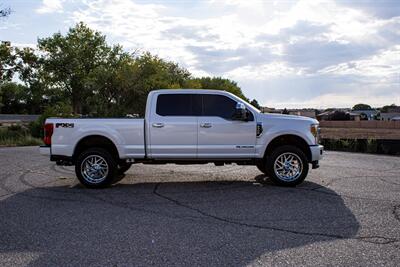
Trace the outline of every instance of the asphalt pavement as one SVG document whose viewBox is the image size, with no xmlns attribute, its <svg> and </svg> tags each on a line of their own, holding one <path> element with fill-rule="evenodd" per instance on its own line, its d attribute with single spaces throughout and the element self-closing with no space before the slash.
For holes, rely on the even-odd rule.
<svg viewBox="0 0 400 267">
<path fill-rule="evenodd" d="M 254 266 L 400 266 L 400 157 L 395 157 L 350 153 L 328 152 L 317 170 L 311 170 L 305 182 L 294 188 L 286 188 L 275 186 L 254 167 L 233 165 L 218 167 L 211 165 L 133 165 L 121 182 L 109 188 L 98 190 L 86 189 L 79 185 L 72 167 L 57 166 L 46 157 L 40 156 L 36 147 L 19 148 L 0 148 L 0 266 Z"/>
</svg>

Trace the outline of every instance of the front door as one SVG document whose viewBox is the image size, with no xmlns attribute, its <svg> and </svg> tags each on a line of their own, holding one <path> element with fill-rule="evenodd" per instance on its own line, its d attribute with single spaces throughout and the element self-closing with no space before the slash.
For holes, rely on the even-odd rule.
<svg viewBox="0 0 400 267">
<path fill-rule="evenodd" d="M 235 111 L 237 102 L 233 99 L 226 96 L 214 94 L 204 94 L 202 97 L 202 116 L 198 116 L 198 147 L 197 151 L 198 158 L 253 158 L 255 153 L 256 133 L 256 123 L 254 117 L 250 111 L 249 121 L 245 121 L 231 120 Z"/>
</svg>

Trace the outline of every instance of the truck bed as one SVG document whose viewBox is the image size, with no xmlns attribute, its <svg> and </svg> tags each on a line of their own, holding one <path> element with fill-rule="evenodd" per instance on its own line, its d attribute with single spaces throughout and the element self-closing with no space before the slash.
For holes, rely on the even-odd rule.
<svg viewBox="0 0 400 267">
<path fill-rule="evenodd" d="M 55 155 L 61 155 L 72 156 L 74 149 L 78 143 L 85 136 L 98 134 L 106 137 L 114 143 L 120 155 L 126 158 L 143 158 L 145 155 L 144 119 L 128 118 L 71 118 L 67 119 L 63 118 L 48 118 L 45 123 L 54 123 L 53 143 L 51 149 L 51 153 Z"/>
</svg>

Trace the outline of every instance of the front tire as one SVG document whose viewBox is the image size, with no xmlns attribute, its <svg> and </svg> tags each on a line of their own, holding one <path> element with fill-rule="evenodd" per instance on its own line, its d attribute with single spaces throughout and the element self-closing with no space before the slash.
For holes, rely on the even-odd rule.
<svg viewBox="0 0 400 267">
<path fill-rule="evenodd" d="M 308 174 L 309 166 L 307 158 L 305 154 L 302 150 L 297 147 L 289 145 L 286 145 L 275 148 L 267 158 L 266 165 L 267 172 L 268 172 L 271 179 L 277 184 L 283 186 L 295 186 L 303 182 L 307 175 Z"/>
<path fill-rule="evenodd" d="M 75 166 L 75 171 L 78 178 L 81 183 L 85 186 L 89 188 L 103 188 L 110 185 L 114 182 L 117 172 L 117 165 L 115 160 L 112 156 L 107 150 L 100 148 L 89 148 L 81 153 L 78 157 Z"/>
<path fill-rule="evenodd" d="M 118 174 L 123 174 L 131 167 L 132 163 L 128 163 L 124 162 L 119 164 L 118 165 Z"/>
<path fill-rule="evenodd" d="M 268 176 L 269 175 L 267 169 L 266 170 L 266 165 L 264 160 L 261 161 L 256 163 L 256 167 L 259 168 L 257 169 L 266 175 Z"/>
</svg>

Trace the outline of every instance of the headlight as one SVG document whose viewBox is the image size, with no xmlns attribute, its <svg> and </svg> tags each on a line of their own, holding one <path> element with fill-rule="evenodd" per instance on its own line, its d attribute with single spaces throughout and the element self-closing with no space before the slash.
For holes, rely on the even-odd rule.
<svg viewBox="0 0 400 267">
<path fill-rule="evenodd" d="M 315 138 L 315 142 L 318 143 L 319 141 L 319 134 L 320 130 L 319 128 L 319 124 L 312 124 L 310 127 L 310 131 Z"/>
</svg>

